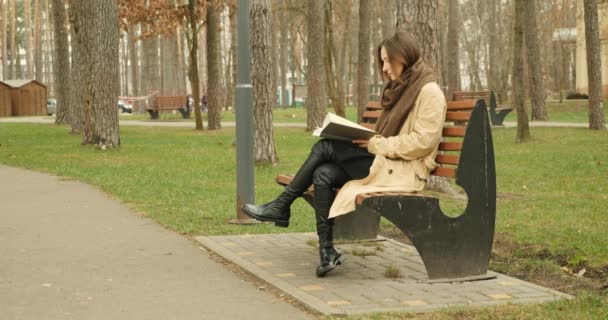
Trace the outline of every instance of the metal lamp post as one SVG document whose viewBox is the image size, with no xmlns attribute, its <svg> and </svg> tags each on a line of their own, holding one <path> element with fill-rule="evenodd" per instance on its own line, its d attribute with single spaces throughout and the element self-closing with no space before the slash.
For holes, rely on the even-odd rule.
<svg viewBox="0 0 608 320">
<path fill-rule="evenodd" d="M 237 10 L 238 18 L 238 61 L 236 95 L 236 149 L 237 177 L 237 195 L 236 208 L 237 218 L 230 221 L 230 223 L 243 224 L 248 224 L 257 223 L 257 221 L 250 218 L 242 212 L 241 207 L 244 203 L 254 203 L 254 174 L 253 141 L 254 132 L 253 125 L 253 93 L 251 81 L 250 60 L 251 62 L 250 49 L 250 27 L 249 11 L 250 9 L 249 0 L 239 0 Z"/>
</svg>

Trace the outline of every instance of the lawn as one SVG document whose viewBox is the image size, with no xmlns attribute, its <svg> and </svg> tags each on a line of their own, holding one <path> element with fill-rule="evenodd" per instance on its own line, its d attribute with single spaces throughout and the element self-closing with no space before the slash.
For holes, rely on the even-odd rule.
<svg viewBox="0 0 608 320">
<path fill-rule="evenodd" d="M 225 223 L 235 216 L 235 170 L 234 129 L 226 129 L 216 132 L 199 132 L 186 128 L 121 127 L 121 150 L 104 152 L 79 145 L 80 137 L 68 135 L 66 127 L 41 124 L 0 124 L 0 163 L 52 173 L 90 183 L 169 228 L 186 235 L 209 235 L 314 231 L 313 210 L 302 200 L 295 201 L 290 229 L 276 228 L 270 225 L 239 226 Z M 532 128 L 533 141 L 525 144 L 515 144 L 515 129 L 495 128 L 494 133 L 498 185 L 497 234 L 513 240 L 518 249 L 503 256 L 496 249 L 493 266 L 502 272 L 527 273 L 532 267 L 565 276 L 560 267 L 576 270 L 583 268 L 597 272 L 608 271 L 608 220 L 606 216 L 608 209 L 608 132 L 574 128 Z M 579 297 L 573 301 L 537 306 L 507 306 L 483 310 L 451 311 L 424 315 L 425 319 L 446 319 L 452 316 L 461 319 L 525 318 L 604 319 L 608 317 L 607 293 L 574 291 Z M 265 202 L 277 195 L 282 189 L 273 183 L 276 173 L 295 172 L 316 139 L 301 129 L 281 128 L 275 130 L 275 140 L 281 164 L 256 167 L 256 202 Z M 528 256 L 521 265 L 512 262 L 520 255 L 525 255 L 529 247 L 543 254 Z M 380 315 L 376 319 L 410 319 L 408 314 Z M 441 205 L 453 211 L 464 204 L 448 200 Z"/>
<path fill-rule="evenodd" d="M 565 100 L 561 102 L 553 100 L 549 100 L 546 105 L 549 119 L 547 121 L 559 122 L 588 123 L 588 105 L 586 100 Z M 284 109 L 278 108 L 273 111 L 273 121 L 277 123 L 306 123 L 306 109 L 302 108 L 288 108 Z M 183 119 L 179 113 L 166 112 L 161 114 L 160 120 L 150 120 L 149 114 L 122 114 L 119 119 L 126 120 L 161 121 L 162 122 L 167 121 L 194 122 L 194 119 L 187 120 Z M 223 111 L 221 114 L 221 121 L 226 122 L 235 122 L 235 113 L 232 111 Z M 351 106 L 346 108 L 346 117 L 352 121 L 356 121 L 357 117 L 357 109 Z M 512 112 L 506 117 L 505 121 L 516 121 L 517 112 Z M 608 100 L 604 100 L 604 106 L 606 121 L 608 122 Z M 326 111 L 335 113 L 334 109 L 329 107 Z M 206 113 L 202 113 L 205 125 L 206 123 Z M 528 100 L 527 108 L 530 108 Z"/>
<path fill-rule="evenodd" d="M 547 101 L 546 106 L 548 114 L 548 121 L 559 122 L 588 123 L 589 120 L 588 115 L 588 104 L 587 100 L 565 100 L 562 102 L 551 100 L 552 101 Z M 517 112 L 512 112 L 504 119 L 507 121 L 517 121 Z M 608 100 L 604 100 L 603 105 L 605 118 L 608 122 Z M 527 101 L 527 109 L 529 113 L 530 109 L 529 101 Z M 530 119 L 530 115 L 527 115 Z"/>
</svg>

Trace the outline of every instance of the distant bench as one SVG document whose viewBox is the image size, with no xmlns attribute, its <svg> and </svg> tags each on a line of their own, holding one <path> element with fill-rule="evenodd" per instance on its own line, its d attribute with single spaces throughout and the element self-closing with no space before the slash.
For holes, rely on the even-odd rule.
<svg viewBox="0 0 608 320">
<path fill-rule="evenodd" d="M 440 208 L 438 199 L 421 193 L 381 192 L 358 194 L 356 201 L 357 206 L 354 212 L 336 218 L 334 228 L 334 238 L 338 240 L 355 240 L 376 239 L 381 217 L 385 217 L 406 234 L 422 257 L 430 282 L 475 280 L 490 278 L 487 269 L 491 254 L 495 223 L 496 187 L 495 166 L 491 128 L 487 114 L 487 108 L 483 99 L 448 102 L 446 119 L 436 160 L 439 166 L 430 175 L 452 179 L 465 190 L 468 196 L 468 201 L 464 214 L 454 218 L 447 217 Z M 369 102 L 361 124 L 372 129 L 381 112 L 378 102 Z M 278 184 L 285 186 L 291 183 L 294 175 L 280 175 L 275 179 Z M 302 197 L 314 208 L 314 188 L 312 185 Z"/>
<path fill-rule="evenodd" d="M 453 94 L 453 101 L 474 100 L 483 99 L 486 105 L 489 106 L 489 112 L 491 124 L 495 126 L 502 126 L 503 122 L 506 117 L 512 110 L 512 108 L 503 108 L 505 107 L 498 108 L 494 92 L 492 91 L 473 91 L 469 92 L 461 91 L 455 91 Z"/>
<path fill-rule="evenodd" d="M 153 98 L 152 104 L 145 109 L 150 115 L 151 119 L 159 119 L 159 111 L 178 110 L 181 114 L 184 119 L 190 119 L 190 109 L 188 105 L 188 96 L 157 96 Z"/>
</svg>

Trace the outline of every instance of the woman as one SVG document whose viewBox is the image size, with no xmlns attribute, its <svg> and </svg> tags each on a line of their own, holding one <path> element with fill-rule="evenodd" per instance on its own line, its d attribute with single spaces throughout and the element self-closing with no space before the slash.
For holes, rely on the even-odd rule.
<svg viewBox="0 0 608 320">
<path fill-rule="evenodd" d="M 343 261 L 342 256 L 333 246 L 333 222 L 335 217 L 354 211 L 356 194 L 368 192 L 387 191 L 413 192 L 422 190 L 431 170 L 437 166 L 434 160 L 441 137 L 446 109 L 445 97 L 436 82 L 434 72 L 424 64 L 413 36 L 404 32 L 399 32 L 382 42 L 377 48 L 377 61 L 386 85 L 383 90 L 381 101 L 383 111 L 376 124 L 377 135 L 368 140 L 355 140 L 351 143 L 323 139 L 314 145 L 309 156 L 296 174 L 292 182 L 277 199 L 261 206 L 247 204 L 243 206 L 243 211 L 254 219 L 275 222 L 276 226 L 287 227 L 289 223 L 291 203 L 313 184 L 315 189 L 314 197 L 317 233 L 319 237 L 320 264 L 316 270 L 317 276 L 323 277 Z M 336 197 L 335 188 L 342 188 Z"/>
</svg>

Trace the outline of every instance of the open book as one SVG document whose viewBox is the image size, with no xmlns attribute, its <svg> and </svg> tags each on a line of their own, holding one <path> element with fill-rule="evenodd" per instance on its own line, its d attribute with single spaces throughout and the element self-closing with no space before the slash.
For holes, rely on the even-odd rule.
<svg viewBox="0 0 608 320">
<path fill-rule="evenodd" d="M 317 136 L 331 139 L 344 141 L 361 140 L 367 140 L 377 134 L 375 131 L 331 113 L 328 113 L 324 120 L 322 127 L 317 129 L 313 132 L 313 136 Z"/>
</svg>

